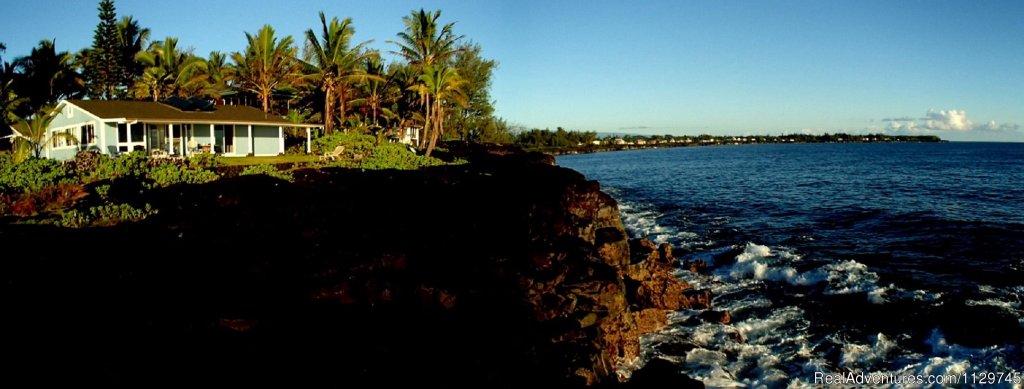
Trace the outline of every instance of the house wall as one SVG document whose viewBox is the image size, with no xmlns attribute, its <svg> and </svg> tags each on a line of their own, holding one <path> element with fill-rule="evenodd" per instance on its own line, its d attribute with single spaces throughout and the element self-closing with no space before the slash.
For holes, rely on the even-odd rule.
<svg viewBox="0 0 1024 389">
<path fill-rule="evenodd" d="M 197 145 L 202 146 L 208 144 L 212 144 L 210 136 L 210 132 L 211 125 L 207 124 L 194 124 L 193 127 L 193 138 L 197 144 Z"/>
<path fill-rule="evenodd" d="M 281 152 L 280 148 L 279 133 L 279 127 L 263 126 L 253 126 L 254 155 L 261 156 L 272 156 L 277 155 Z"/>
<path fill-rule="evenodd" d="M 244 125 L 235 125 L 234 128 L 235 136 L 234 140 L 235 154 L 237 155 L 244 156 L 251 153 L 249 140 L 248 133 L 248 126 Z"/>
<path fill-rule="evenodd" d="M 96 136 L 101 144 L 100 148 L 100 152 L 104 154 L 113 155 L 117 154 L 117 146 L 118 138 L 117 123 L 113 122 L 108 123 L 103 123 L 102 132 L 103 130 L 103 135 L 100 134 L 100 129 L 98 126 Z"/>
<path fill-rule="evenodd" d="M 95 144 L 88 145 L 82 144 L 75 146 L 69 146 L 54 148 L 49 141 L 47 145 L 45 154 L 50 158 L 60 160 L 66 160 L 71 159 L 81 150 L 94 150 L 102 152 L 104 151 L 101 134 L 104 128 L 104 124 L 77 107 L 69 105 L 64 105 L 60 112 L 52 120 L 48 129 L 47 139 L 50 139 L 51 135 L 49 131 L 57 129 L 72 128 L 72 134 L 77 138 L 81 137 L 79 128 L 83 125 L 90 124 L 94 125 Z"/>
</svg>

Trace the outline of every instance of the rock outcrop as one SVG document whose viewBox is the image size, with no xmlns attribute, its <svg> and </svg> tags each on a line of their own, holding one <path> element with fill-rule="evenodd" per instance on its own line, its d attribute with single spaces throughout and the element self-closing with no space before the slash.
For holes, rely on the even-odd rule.
<svg viewBox="0 0 1024 389">
<path fill-rule="evenodd" d="M 639 358 L 639 336 L 665 326 L 667 310 L 709 307 L 711 294 L 694 290 L 671 274 L 678 264 L 669 246 L 627 240 L 615 201 L 577 172 L 549 165 L 551 161 L 534 155 L 480 156 L 477 149 L 469 164 L 414 171 L 301 170 L 294 184 L 262 176 L 235 177 L 204 185 L 171 187 L 148 199 L 160 212 L 143 223 L 79 230 L 17 225 L 0 226 L 0 239 L 45 249 L 27 252 L 3 263 L 7 319 L 5 342 L 10 352 L 25 356 L 9 370 L 46 381 L 182 384 L 196 382 L 235 385 L 276 383 L 392 386 L 399 385 L 510 387 L 549 384 L 559 387 L 617 383 L 623 366 Z M 85 249 L 96 256 L 79 255 Z"/>
</svg>

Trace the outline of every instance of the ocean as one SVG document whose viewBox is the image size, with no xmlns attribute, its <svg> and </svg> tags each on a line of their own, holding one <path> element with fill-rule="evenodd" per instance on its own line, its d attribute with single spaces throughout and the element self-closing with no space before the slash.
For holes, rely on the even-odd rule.
<svg viewBox="0 0 1024 389">
<path fill-rule="evenodd" d="M 1024 143 L 928 143 L 920 144 L 786 144 L 672 148 L 560 156 L 557 164 L 582 172 L 618 200 L 630 236 L 671 243 L 682 262 L 704 260 L 709 268 L 702 275 L 681 269 L 676 274 L 695 287 L 713 290 L 715 310 L 729 310 L 731 324 L 701 322 L 693 310 L 670 314 L 670 327 L 643 339 L 645 358 L 660 357 L 677 363 L 680 370 L 712 387 L 794 387 L 822 385 L 821 378 L 831 374 L 905 380 L 915 386 L 971 386 L 992 383 L 997 387 L 1021 387 L 1024 360 Z"/>
</svg>

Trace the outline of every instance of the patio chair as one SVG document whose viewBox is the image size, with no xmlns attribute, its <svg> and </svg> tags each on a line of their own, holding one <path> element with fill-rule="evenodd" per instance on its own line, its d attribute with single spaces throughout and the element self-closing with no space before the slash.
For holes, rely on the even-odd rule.
<svg viewBox="0 0 1024 389">
<path fill-rule="evenodd" d="M 324 155 L 320 156 L 319 160 L 323 161 L 328 160 L 335 161 L 339 157 L 341 157 L 345 150 L 345 146 L 341 145 L 335 147 L 335 149 L 331 152 L 325 152 Z"/>
</svg>

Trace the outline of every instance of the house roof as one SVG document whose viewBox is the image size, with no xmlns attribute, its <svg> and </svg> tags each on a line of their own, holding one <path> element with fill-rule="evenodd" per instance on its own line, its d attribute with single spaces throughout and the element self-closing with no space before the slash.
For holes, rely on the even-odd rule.
<svg viewBox="0 0 1024 389">
<path fill-rule="evenodd" d="M 99 100 L 66 100 L 67 103 L 78 107 L 103 120 L 114 120 L 183 123 L 242 124 L 251 124 L 300 127 L 320 127 L 320 124 L 295 124 L 275 115 L 267 114 L 256 108 L 245 106 L 217 106 L 210 110 L 184 111 L 173 106 L 158 102 L 145 101 Z"/>
</svg>

